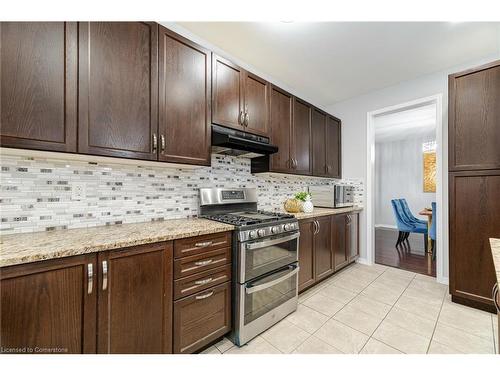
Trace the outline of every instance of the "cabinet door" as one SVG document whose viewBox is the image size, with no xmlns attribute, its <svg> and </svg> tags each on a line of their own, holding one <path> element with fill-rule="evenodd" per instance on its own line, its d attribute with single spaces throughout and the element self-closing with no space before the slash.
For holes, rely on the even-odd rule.
<svg viewBox="0 0 500 375">
<path fill-rule="evenodd" d="M 129 158 L 153 160 L 157 160 L 157 140 L 158 120 L 157 116 L 158 98 L 158 67 L 157 63 L 158 35 L 158 25 L 154 23 L 130 22 L 89 22 L 79 24 L 79 131 L 78 151 L 82 153 Z"/>
<path fill-rule="evenodd" d="M 77 107 L 76 103 L 77 71 L 77 30 L 76 23 L 55 22 L 0 22 L 0 142 L 1 146 L 57 151 L 76 152 Z"/>
<path fill-rule="evenodd" d="M 314 176 L 325 176 L 326 174 L 326 115 L 315 108 L 312 113 L 312 123 L 311 127 L 312 145 L 312 172 Z"/>
<path fill-rule="evenodd" d="M 316 282 L 332 274 L 334 270 L 334 255 L 332 251 L 331 217 L 328 216 L 324 217 L 316 218 L 317 228 L 314 238 L 315 266 L 315 274 Z"/>
<path fill-rule="evenodd" d="M 2 268 L 1 273 L 1 319 L 0 340 L 3 351 L 9 348 L 26 348 L 26 353 L 36 353 L 37 347 L 46 353 L 96 353 L 96 255 L 86 255 Z"/>
<path fill-rule="evenodd" d="M 170 31 L 160 25 L 159 38 L 159 145 L 160 150 L 159 159 L 164 161 L 202 165 L 210 165 L 210 137 L 211 133 L 210 124 L 210 86 L 211 76 L 209 51 Z"/>
<path fill-rule="evenodd" d="M 346 239 L 346 215 L 344 214 L 332 215 L 332 241 L 334 253 L 334 257 L 335 271 L 339 270 L 348 264 L 348 259 Z"/>
<path fill-rule="evenodd" d="M 270 169 L 274 172 L 282 172 L 286 173 L 292 171 L 291 158 L 291 137 L 292 119 L 293 97 L 289 94 L 272 85 L 270 99 L 270 124 L 271 142 L 279 148 L 277 153 L 271 155 L 270 160 Z"/>
<path fill-rule="evenodd" d="M 248 72 L 245 72 L 244 77 L 244 86 L 245 98 L 244 103 L 245 115 L 244 122 L 246 131 L 261 135 L 268 136 L 268 126 L 269 116 L 268 112 L 269 102 L 269 86 L 268 82 L 257 76 Z"/>
<path fill-rule="evenodd" d="M 481 169 L 500 169 L 500 153 L 499 149 L 500 139 L 499 123 L 500 119 L 500 60 L 474 70 L 451 75 L 449 81 L 449 171 Z"/>
<path fill-rule="evenodd" d="M 500 199 L 498 199 L 500 190 L 500 171 L 492 172 L 481 171 L 479 172 L 463 172 L 451 173 L 449 181 L 450 185 L 450 290 L 453 296 L 490 306 L 492 312 L 494 311 L 491 290 L 496 281 L 494 267 L 490 249 L 489 238 L 500 238 Z"/>
<path fill-rule="evenodd" d="M 212 123 L 233 128 L 240 130 L 244 130 L 243 122 L 243 102 L 244 98 L 243 91 L 243 80 L 244 72 L 241 68 L 226 60 L 212 53 Z"/>
<path fill-rule="evenodd" d="M 340 121 L 330 116 L 327 116 L 326 125 L 326 173 L 328 177 L 341 178 L 341 125 Z"/>
<path fill-rule="evenodd" d="M 359 216 L 356 212 L 352 214 L 347 214 L 346 233 L 346 252 L 348 257 L 348 261 L 351 262 L 355 261 L 359 256 Z"/>
<path fill-rule="evenodd" d="M 170 353 L 172 348 L 172 294 L 173 272 L 172 255 L 173 251 L 171 243 L 157 243 L 100 253 L 99 258 L 100 277 L 98 315 L 98 353 Z"/>
<path fill-rule="evenodd" d="M 313 220 L 301 220 L 299 223 L 300 236 L 299 245 L 299 266 L 300 268 L 299 273 L 298 290 L 300 292 L 315 283 L 314 244 L 314 227 Z"/>
<path fill-rule="evenodd" d="M 293 144 L 292 151 L 292 157 L 294 160 L 294 166 L 293 171 L 297 174 L 303 174 L 308 175 L 312 173 L 312 165 L 310 156 L 311 152 L 311 107 L 306 103 L 294 98 L 292 135 Z"/>
</svg>

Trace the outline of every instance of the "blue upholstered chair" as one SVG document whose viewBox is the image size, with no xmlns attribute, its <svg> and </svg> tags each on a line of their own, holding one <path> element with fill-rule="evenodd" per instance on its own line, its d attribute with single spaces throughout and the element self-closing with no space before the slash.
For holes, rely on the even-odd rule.
<svg viewBox="0 0 500 375">
<path fill-rule="evenodd" d="M 408 218 L 410 222 L 418 223 L 422 224 L 426 224 L 428 223 L 424 220 L 419 219 L 415 217 L 411 211 L 407 202 L 405 198 L 398 199 L 401 203 L 405 214 Z"/>
<path fill-rule="evenodd" d="M 431 202 L 432 208 L 432 220 L 431 227 L 429 233 L 429 235 L 432 240 L 432 256 L 434 260 L 436 256 L 435 246 L 436 236 L 436 220 L 437 222 L 436 202 Z"/>
<path fill-rule="evenodd" d="M 404 212 L 403 206 L 400 200 L 394 198 L 391 202 L 394 214 L 396 219 L 397 227 L 399 231 L 398 238 L 396 245 L 397 247 L 402 242 L 408 239 L 410 233 L 420 233 L 424 234 L 424 245 L 427 249 L 427 233 L 428 235 L 427 225 L 425 224 L 410 222 L 407 218 Z"/>
</svg>

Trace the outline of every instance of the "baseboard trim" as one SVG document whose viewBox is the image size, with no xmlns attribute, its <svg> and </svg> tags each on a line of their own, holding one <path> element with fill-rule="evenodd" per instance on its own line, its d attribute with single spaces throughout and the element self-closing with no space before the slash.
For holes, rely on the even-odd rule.
<svg viewBox="0 0 500 375">
<path fill-rule="evenodd" d="M 439 283 L 447 285 L 449 285 L 449 278 L 447 277 L 436 277 L 436 281 Z"/>
<path fill-rule="evenodd" d="M 374 264 L 370 262 L 366 259 L 368 258 L 358 258 L 356 261 L 356 263 L 360 263 L 361 264 L 370 266 Z"/>
<path fill-rule="evenodd" d="M 397 226 L 393 225 L 385 224 L 376 224 L 375 227 L 376 228 L 388 229 L 392 229 L 397 230 Z"/>
</svg>

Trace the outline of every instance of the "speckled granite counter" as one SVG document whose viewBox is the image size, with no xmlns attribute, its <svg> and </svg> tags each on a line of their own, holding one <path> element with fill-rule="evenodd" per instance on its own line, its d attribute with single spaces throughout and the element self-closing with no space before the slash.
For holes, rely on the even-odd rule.
<svg viewBox="0 0 500 375">
<path fill-rule="evenodd" d="M 497 282 L 500 286 L 500 239 L 494 238 L 490 238 L 490 245 L 494 263 L 495 270 L 496 274 Z"/>
<path fill-rule="evenodd" d="M 306 213 L 302 212 L 293 214 L 298 220 L 304 219 L 330 215 L 337 214 L 353 212 L 358 212 L 362 210 L 362 207 L 354 206 L 353 207 L 337 208 L 325 208 L 315 207 L 312 213 Z"/>
<path fill-rule="evenodd" d="M 83 254 L 138 245 L 226 231 L 233 230 L 234 226 L 203 219 L 175 219 L 167 221 L 139 223 L 54 231 L 0 236 L 0 267 Z"/>
</svg>

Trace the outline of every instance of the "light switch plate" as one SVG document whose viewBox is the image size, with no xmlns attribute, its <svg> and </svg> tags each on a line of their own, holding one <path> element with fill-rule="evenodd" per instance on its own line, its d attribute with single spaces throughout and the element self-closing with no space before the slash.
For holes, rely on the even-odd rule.
<svg viewBox="0 0 500 375">
<path fill-rule="evenodd" d="M 74 183 L 73 185 L 72 183 L 72 188 L 71 199 L 74 200 L 81 200 L 86 198 L 86 184 L 84 183 Z"/>
</svg>

